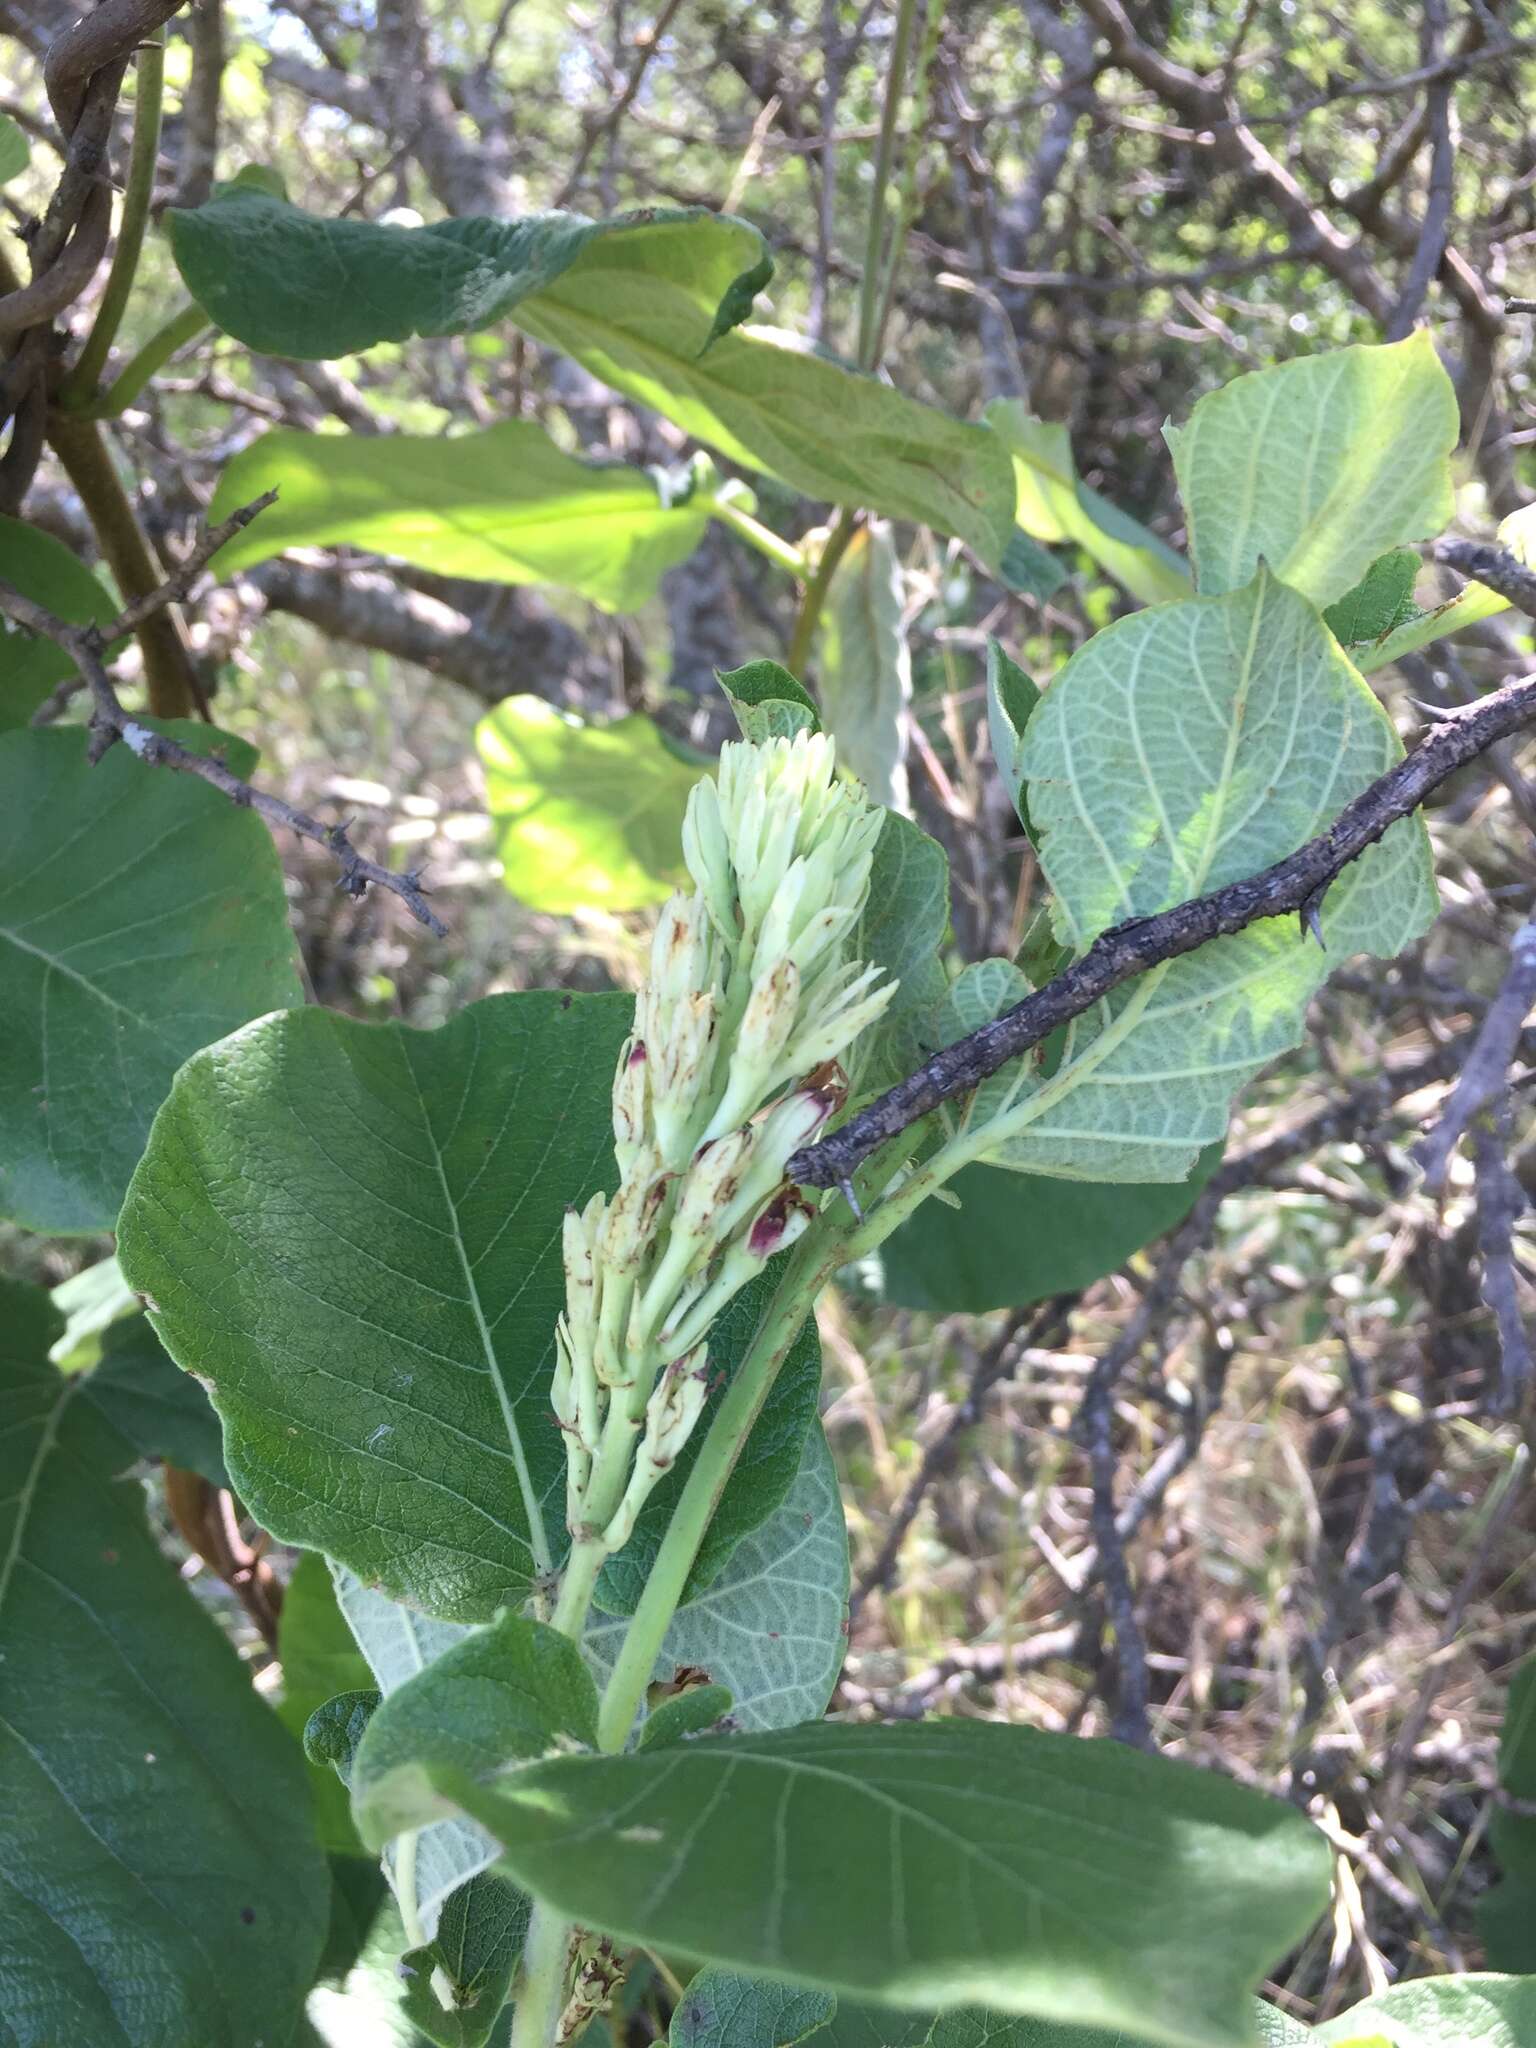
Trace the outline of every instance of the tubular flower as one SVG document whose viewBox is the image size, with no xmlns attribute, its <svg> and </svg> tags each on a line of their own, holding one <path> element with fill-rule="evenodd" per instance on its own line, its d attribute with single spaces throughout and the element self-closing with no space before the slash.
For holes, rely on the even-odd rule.
<svg viewBox="0 0 1536 2048">
<path fill-rule="evenodd" d="M 883 818 L 857 785 L 836 781 L 833 743 L 823 735 L 798 734 L 794 739 L 725 746 L 716 776 L 692 790 L 682 843 L 694 890 L 675 894 L 660 912 L 648 972 L 613 1080 L 612 1111 L 619 1188 L 567 1216 L 563 1241 L 567 1304 L 558 1326 L 552 1403 L 567 1446 L 567 1515 L 575 1540 L 611 1553 L 627 1540 L 641 1505 L 687 1441 L 709 1392 L 707 1338 L 714 1321 L 742 1286 L 808 1227 L 812 1210 L 784 1182 L 787 1159 L 813 1137 L 843 1098 L 836 1064 L 883 1012 L 894 987 L 847 954 L 867 900 L 872 854 Z"/>
</svg>

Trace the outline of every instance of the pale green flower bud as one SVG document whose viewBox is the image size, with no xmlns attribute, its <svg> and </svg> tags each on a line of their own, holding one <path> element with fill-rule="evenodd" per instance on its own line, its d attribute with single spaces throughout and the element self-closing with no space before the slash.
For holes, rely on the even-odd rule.
<svg viewBox="0 0 1536 2048">
<path fill-rule="evenodd" d="M 647 1048 L 643 1039 L 634 1036 L 623 1047 L 615 1072 L 612 1097 L 612 1113 L 616 1156 L 622 1172 L 626 1172 L 648 1134 Z"/>
<path fill-rule="evenodd" d="M 590 1354 L 595 1336 L 597 1313 L 597 1276 L 595 1245 L 605 1205 L 604 1195 L 596 1193 L 581 1213 L 568 1207 L 563 1221 L 562 1244 L 566 1286 L 566 1313 L 573 1344 L 578 1351 Z"/>
<path fill-rule="evenodd" d="M 632 1533 L 639 1510 L 687 1442 L 708 1396 L 707 1349 L 702 1346 L 668 1366 L 653 1389 L 646 1407 L 644 1431 L 630 1479 L 620 1505 L 602 1533 L 602 1541 L 610 1553 L 621 1549 Z"/>
<path fill-rule="evenodd" d="M 784 1058 L 794 1033 L 799 1010 L 799 974 L 792 961 L 782 957 L 756 978 L 731 1055 L 726 1094 L 711 1120 L 707 1136 L 714 1136 L 743 1124 L 779 1080 Z"/>
<path fill-rule="evenodd" d="M 631 1276 L 639 1272 L 650 1245 L 656 1214 L 665 1193 L 664 1164 L 659 1150 L 652 1144 L 638 1150 L 632 1172 L 624 1179 L 617 1193 L 608 1203 L 597 1242 L 598 1257 L 606 1273 Z"/>
<path fill-rule="evenodd" d="M 797 1069 L 808 1070 L 838 1057 L 882 1015 L 896 989 L 892 982 L 873 988 L 881 970 L 870 967 L 839 986 L 818 992 L 816 1020 L 795 1036 L 793 1054 Z"/>
<path fill-rule="evenodd" d="M 730 849 L 721 815 L 718 793 L 713 779 L 704 778 L 691 790 L 682 830 L 683 853 L 689 872 L 702 896 L 709 918 L 727 947 L 734 946 L 740 935 L 740 921 Z"/>
</svg>

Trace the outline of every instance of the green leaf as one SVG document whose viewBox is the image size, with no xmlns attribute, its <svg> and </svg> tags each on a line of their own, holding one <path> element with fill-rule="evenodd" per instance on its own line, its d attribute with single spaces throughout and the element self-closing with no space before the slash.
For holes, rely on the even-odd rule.
<svg viewBox="0 0 1536 2048">
<path fill-rule="evenodd" d="M 665 321 L 687 355 L 696 355 L 744 316 L 773 269 L 762 238 L 747 222 L 700 207 L 647 210 L 594 222 L 565 211 L 535 214 L 517 222 L 473 217 L 408 228 L 310 214 L 251 184 L 217 185 L 209 202 L 195 209 L 167 212 L 173 254 L 190 293 L 224 331 L 258 352 L 316 360 L 347 355 L 384 341 L 470 332 L 491 325 L 557 283 L 595 273 L 613 293 L 618 279 L 629 279 L 628 297 L 644 296 L 650 317 Z"/>
<path fill-rule="evenodd" d="M 603 725 L 586 725 L 539 698 L 526 695 L 504 699 L 478 724 L 476 735 L 506 888 L 531 908 L 560 914 L 586 909 L 625 911 L 660 903 L 686 877 L 679 837 L 689 792 L 704 768 L 679 758 L 650 719 L 637 713 Z"/>
<path fill-rule="evenodd" d="M 822 1360 L 813 1316 L 801 1326 L 742 1451 L 694 1561 L 685 1586 L 685 1598 L 712 1583 L 741 1540 L 764 1523 L 782 1503 L 799 1473 L 803 1448 L 817 1414 Z M 703 1446 L 712 1406 L 642 1507 L 629 1542 L 605 1563 L 596 1588 L 597 1605 L 613 1615 L 635 1612 L 679 1498 Z M 737 1295 L 712 1327 L 709 1352 L 711 1372 L 719 1380 L 711 1401 L 715 1402 L 753 1340 L 788 1256 L 783 1253 Z"/>
<path fill-rule="evenodd" d="M 866 1041 L 863 1062 L 855 1078 L 859 1093 L 865 1096 L 892 1084 L 936 1047 L 921 1045 L 921 1028 L 934 1004 L 942 999 L 948 982 L 938 954 L 949 928 L 949 864 L 943 849 L 916 825 L 895 811 L 887 811 L 874 849 L 869 890 L 856 955 L 881 968 L 898 984 L 896 995 Z"/>
<path fill-rule="evenodd" d="M 83 1386 L 82 1397 L 145 1459 L 161 1459 L 195 1472 L 217 1487 L 227 1486 L 218 1420 L 201 1385 L 174 1365 L 142 1314 L 110 1326 L 102 1345 L 100 1359 Z"/>
<path fill-rule="evenodd" d="M 837 2003 L 829 1993 L 741 1976 L 725 1970 L 705 1968 L 691 1980 L 673 2012 L 669 2033 L 670 2048 L 792 2048 L 830 2020 Z"/>
<path fill-rule="evenodd" d="M 1010 537 L 999 566 L 999 575 L 1011 590 L 1033 597 L 1042 604 L 1068 582 L 1067 572 L 1057 558 L 1031 540 L 1022 530 L 1016 530 Z"/>
<path fill-rule="evenodd" d="M 1077 473 L 1066 426 L 1034 420 L 1017 400 L 998 400 L 989 405 L 984 418 L 1012 457 L 1016 475 L 1018 527 L 1037 541 L 1078 545 L 1107 573 L 1144 604 L 1185 597 L 1191 588 L 1188 569 L 1181 557 L 1149 529 L 1082 482 Z"/>
<path fill-rule="evenodd" d="M 857 530 L 830 580 L 821 617 L 818 674 L 823 724 L 836 740 L 839 764 L 864 784 L 872 800 L 903 811 L 907 806 L 905 714 L 912 694 L 910 657 L 903 625 L 903 578 L 889 527 L 878 522 Z"/>
<path fill-rule="evenodd" d="M 0 516 L 0 578 L 69 624 L 109 623 L 119 609 L 99 579 L 80 562 L 75 552 L 43 530 L 9 516 Z M 53 642 L 0 619 L 0 731 L 25 726 L 55 684 L 76 672 L 72 658 Z"/>
<path fill-rule="evenodd" d="M 487 1874 L 474 1880 L 446 1900 L 432 1944 L 405 1953 L 398 1966 L 405 1983 L 402 2005 L 405 2013 L 438 2048 L 483 2048 L 505 2006 L 513 1972 L 522 1955 L 531 1908 L 525 1893 Z"/>
<path fill-rule="evenodd" d="M 589 1746 L 597 1744 L 597 1694 L 575 1642 L 545 1624 L 505 1612 L 445 1650 L 426 1669 L 381 1701 L 353 1758 L 351 1784 L 354 1817 L 364 1841 L 380 1850 L 400 1832 L 446 1817 L 453 1809 L 434 1796 L 424 1766 L 468 1775 L 478 1781 L 493 1779 L 510 1760 L 538 1757 L 564 1739 Z"/>
<path fill-rule="evenodd" d="M 539 992 L 486 998 L 434 1032 L 360 1023 L 314 1009 L 269 1017 L 187 1063 L 159 1120 L 119 1222 L 119 1257 L 173 1358 L 209 1383 L 235 1488 L 278 1540 L 323 1551 L 384 1592 L 445 1620 L 480 1620 L 519 1602 L 566 1548 L 564 1449 L 550 1407 L 554 1320 L 565 1299 L 560 1239 L 565 1208 L 615 1186 L 608 1080 L 633 1016 L 630 998 Z M 782 1409 L 748 1445 L 709 1535 L 714 1565 L 783 1498 L 763 1486 L 785 1429 Z M 712 1361 L 727 1376 L 737 1360 L 723 1344 Z"/>
<path fill-rule="evenodd" d="M 926 2048 L 1129 2048 L 1126 2035 L 1121 2031 L 1058 2025 L 1002 2015 L 983 2008 L 971 2007 L 939 2015 L 926 2038 Z"/>
<path fill-rule="evenodd" d="M 1490 1843 L 1503 1874 L 1502 1881 L 1478 1901 L 1478 1921 L 1489 1963 L 1497 1969 L 1536 1975 L 1536 1817 L 1495 1806 L 1489 1828 Z M 1536 1659 L 1533 1655 L 1520 1666 L 1510 1684 L 1500 1745 L 1499 1782 L 1512 1800 L 1536 1802 Z"/>
<path fill-rule="evenodd" d="M 572 590 L 609 611 L 636 611 L 654 595 L 663 574 L 693 553 L 711 516 L 708 495 L 690 490 L 687 479 L 620 465 L 583 462 L 557 448 L 539 426 L 514 420 L 458 436 L 325 434 L 278 428 L 263 435 L 226 464 L 207 516 L 211 525 L 271 489 L 279 499 L 226 545 L 216 559 L 225 576 L 291 547 L 338 543 L 365 548 L 430 571 L 506 584 L 550 584 Z"/>
<path fill-rule="evenodd" d="M 1247 1991 L 1325 1907 L 1330 1863 L 1325 1842 L 1296 1811 L 1215 1776 L 1119 1746 L 987 1723 L 948 1721 L 916 1725 L 816 1726 L 760 1736 L 701 1737 L 673 1751 L 533 1762 L 487 1790 L 465 1776 L 445 1785 L 504 1842 L 504 1865 L 536 1896 L 585 1924 L 719 1966 L 926 2008 L 984 2001 L 1002 2011 L 1123 2029 L 1180 2048 L 1238 2048 L 1250 2038 Z"/>
<path fill-rule="evenodd" d="M 30 162 L 30 145 L 26 133 L 10 115 L 0 114 L 0 183 L 8 182 L 22 173 Z"/>
<path fill-rule="evenodd" d="M 642 1727 L 639 1742 L 640 1749 L 672 1747 L 687 1737 L 706 1732 L 730 1712 L 733 1702 L 728 1688 L 705 1684 L 667 1698 L 651 1710 Z"/>
<path fill-rule="evenodd" d="M 653 1678 L 669 1682 L 681 1666 L 702 1669 L 732 1694 L 734 1717 L 751 1733 L 819 1719 L 831 1698 L 844 1657 L 849 1572 L 848 1547 L 835 1466 L 819 1423 L 806 1435 L 796 1480 L 773 1514 L 738 1545 L 717 1577 L 680 1604 L 660 1648 Z M 612 1671 L 628 1622 L 595 1612 L 588 1623 L 585 1648 L 601 1680 Z"/>
<path fill-rule="evenodd" d="M 465 1625 L 435 1620 L 394 1601 L 339 1566 L 332 1573 L 338 1606 L 379 1687 L 378 1698 L 391 1696 L 466 1637 Z M 421 1830 L 416 1847 L 413 1881 L 418 1919 L 429 1933 L 434 1932 L 446 1903 L 495 1861 L 495 1846 L 483 1829 L 460 1818 L 435 1823 Z M 351 1762 L 365 1719 L 346 1751 L 343 1782 L 350 1780 Z"/>
<path fill-rule="evenodd" d="M 91 767 L 81 728 L 15 731 L 0 737 L 0 1116 L 9 1130 L 0 1172 L 0 1212 L 38 1230 L 69 1233 L 109 1229 L 174 1072 L 190 1054 L 257 1014 L 299 1002 L 301 989 L 277 854 L 263 821 L 192 777 L 144 766 L 121 744 Z M 210 744 L 205 727 L 176 729 L 190 743 Z"/>
<path fill-rule="evenodd" d="M 195 2041 L 213 2048 L 253 2048 L 290 2039 L 325 1935 L 330 1881 L 314 1837 L 301 1760 L 289 1736 L 252 1689 L 239 1659 L 161 1553 L 146 1521 L 133 1448 L 88 1400 L 84 1375 L 60 1375 L 47 1360 L 62 1323 L 45 1294 L 0 1282 L 0 1401 L 7 1418 L 0 1475 L 0 1716 L 6 1776 L 7 1882 L 0 1890 L 0 2008 L 28 2042 L 115 2042 L 145 2048 Z"/>
<path fill-rule="evenodd" d="M 815 701 L 790 672 L 775 661 L 760 659 L 719 675 L 719 682 L 732 708 L 744 739 L 759 743 L 776 737 L 791 738 L 800 730 L 820 731 L 820 716 Z"/>
<path fill-rule="evenodd" d="M 312 1552 L 302 1556 L 285 1590 L 279 1622 L 278 1652 L 284 1685 L 278 1715 L 302 1746 L 310 1716 L 339 1695 L 354 1695 L 369 1686 L 370 1673 L 339 1610 L 325 1560 Z M 330 1764 L 310 1763 L 309 1768 L 318 1837 L 330 1856 L 366 1855 L 351 1819 L 347 1790 Z M 186 1375 L 176 1374 L 184 1385 L 196 1386 Z"/>
<path fill-rule="evenodd" d="M 775 476 L 809 498 L 923 524 L 966 541 L 990 568 L 1001 564 L 1013 528 L 1015 489 L 1009 454 L 985 427 L 960 422 L 808 346 L 796 335 L 754 325 L 726 335 L 704 356 L 661 301 L 653 305 L 651 283 L 627 266 L 606 268 L 601 250 L 594 260 L 518 308 L 517 322 L 536 339 L 571 355 L 600 380 L 671 420 L 728 459 Z"/>
<path fill-rule="evenodd" d="M 1401 1982 L 1312 2031 L 1315 2041 L 1338 2048 L 1358 2042 L 1364 2048 L 1377 2039 L 1387 2048 L 1495 2048 L 1528 2048 L 1536 2038 L 1536 1977 L 1476 1974 Z"/>
<path fill-rule="evenodd" d="M 903 2010 L 882 2005 L 858 2003 L 839 1997 L 833 2018 L 816 2038 L 815 2048 L 921 2048 L 938 2016 L 930 2012 Z M 1013 2025 L 1028 2026 L 1029 2022 L 1013 2021 Z"/>
<path fill-rule="evenodd" d="M 1029 676 L 1018 666 L 994 638 L 988 641 L 987 676 L 988 727 L 993 754 L 1000 777 L 1015 806 L 1027 834 L 1033 839 L 1026 790 L 1021 767 L 1025 729 L 1041 699 L 1042 692 Z"/>
<path fill-rule="evenodd" d="M 1366 785 L 1402 755 L 1393 726 L 1308 602 L 1264 571 L 1243 592 L 1154 608 L 1102 630 L 1062 670 L 1029 725 L 1022 760 L 1058 937 L 1078 950 L 1115 922 L 1155 912 L 1261 870 L 1319 832 Z M 1360 950 L 1391 956 L 1431 921 L 1437 904 L 1427 834 L 1417 818 L 1400 822 L 1332 885 L 1321 912 L 1327 955 L 1288 918 L 1264 921 L 1143 974 L 1067 1029 L 1060 1065 L 1051 1075 L 1027 1061 L 1014 1064 L 1018 1103 L 984 1130 L 973 1125 L 974 1157 L 1072 1179 L 1173 1181 L 1187 1175 L 1200 1148 L 1224 1136 L 1233 1094 L 1250 1075 L 1301 1038 L 1306 1004 L 1333 964 Z"/>
<path fill-rule="evenodd" d="M 888 1305 L 946 1313 L 1028 1305 L 1057 1293 L 1077 1291 L 1121 1267 L 1139 1249 L 1181 1222 L 1222 1157 L 1223 1146 L 1217 1142 L 1201 1153 L 1188 1179 L 1179 1183 L 1095 1184 L 1030 1175 L 987 1165 L 968 1166 L 947 1183 L 960 1208 L 931 1203 L 892 1233 L 880 1250 L 880 1296 Z"/>
<path fill-rule="evenodd" d="M 1208 598 L 1248 586 L 1260 565 L 1320 606 L 1344 596 L 1385 551 L 1443 530 L 1454 506 L 1449 460 L 1459 432 L 1456 396 L 1427 328 L 1398 343 L 1347 347 L 1246 374 L 1200 400 L 1184 428 L 1164 427 L 1184 504 L 1199 589 Z"/>
<path fill-rule="evenodd" d="M 1412 596 L 1420 565 L 1416 551 L 1404 548 L 1383 555 L 1373 562 L 1359 582 L 1323 612 L 1324 621 L 1345 648 L 1379 640 L 1421 616 Z"/>
<path fill-rule="evenodd" d="M 177 1363 L 204 1376 L 224 1422 L 231 1478 L 259 1521 L 281 1540 L 324 1551 L 384 1591 L 445 1619 L 489 1619 L 499 1606 L 521 1602 L 563 1538 L 564 1453 L 548 1406 L 554 1319 L 564 1300 L 560 1236 L 565 1207 L 614 1182 L 607 1078 L 630 1024 L 629 998 L 536 993 L 487 998 L 434 1032 L 365 1024 L 311 1008 L 266 1019 L 188 1063 L 160 1117 L 119 1223 L 119 1256 L 129 1281 L 151 1299 L 156 1327 Z"/>
</svg>

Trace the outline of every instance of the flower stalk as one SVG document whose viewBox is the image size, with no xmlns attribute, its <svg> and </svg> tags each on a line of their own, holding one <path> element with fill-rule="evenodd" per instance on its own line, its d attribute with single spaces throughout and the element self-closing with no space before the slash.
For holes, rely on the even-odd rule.
<svg viewBox="0 0 1536 2048">
<path fill-rule="evenodd" d="M 641 1509 L 691 1438 L 711 1391 L 710 1330 L 732 1298 L 811 1225 L 813 1209 L 785 1180 L 786 1161 L 821 1129 L 847 1095 L 841 1060 L 886 1007 L 892 987 L 849 954 L 868 894 L 871 859 L 883 816 L 856 785 L 836 779 L 833 742 L 805 732 L 792 739 L 725 747 L 717 776 L 693 790 L 682 837 L 693 890 L 674 894 L 658 918 L 647 980 L 613 1079 L 612 1110 L 619 1188 L 566 1215 L 563 1245 L 567 1303 L 557 1326 L 552 1403 L 565 1440 L 571 1550 L 554 1616 L 556 1626 L 578 1635 L 604 1561 L 628 1542 Z"/>
</svg>

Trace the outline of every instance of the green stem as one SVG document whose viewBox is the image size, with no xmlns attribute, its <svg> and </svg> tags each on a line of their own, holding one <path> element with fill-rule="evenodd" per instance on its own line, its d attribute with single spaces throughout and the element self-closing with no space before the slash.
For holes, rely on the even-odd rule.
<svg viewBox="0 0 1536 2048">
<path fill-rule="evenodd" d="M 878 141 L 861 287 L 857 364 L 862 370 L 871 371 L 877 366 L 879 310 L 883 272 L 888 189 L 894 156 L 897 121 L 908 65 L 916 14 L 916 0 L 899 0 L 897 17 Z"/>
<path fill-rule="evenodd" d="M 87 404 L 94 396 L 124 314 L 136 277 L 151 205 L 161 129 L 165 54 L 163 41 L 157 36 L 139 47 L 134 122 L 128 176 L 116 246 L 103 296 L 81 356 L 63 383 L 60 401 L 67 409 L 78 402 Z"/>
<path fill-rule="evenodd" d="M 420 1916 L 417 1882 L 417 1868 L 419 1829 L 412 1829 L 400 1835 L 395 1848 L 393 1877 L 396 1896 L 408 1949 L 417 1949 L 426 1946 L 427 1938 Z"/>
<path fill-rule="evenodd" d="M 905 241 L 917 211 L 917 174 L 921 149 L 912 148 L 904 163 L 893 228 L 878 297 L 872 346 L 873 363 L 881 362 Z M 928 129 L 932 64 L 937 53 L 946 0 L 928 0 L 927 18 L 917 60 L 907 133 L 920 139 Z"/>
<path fill-rule="evenodd" d="M 796 678 L 803 680 L 815 631 L 823 609 L 832 578 L 857 529 L 858 514 L 845 508 L 841 510 L 824 546 L 815 571 L 806 587 L 787 653 L 786 665 Z"/>
<path fill-rule="evenodd" d="M 85 416 L 95 419 L 114 418 L 125 410 L 171 357 L 189 342 L 215 325 L 198 304 L 189 301 L 148 338 L 106 390 L 97 397 L 74 408 Z"/>
<path fill-rule="evenodd" d="M 534 1899 L 524 1946 L 521 1973 L 515 2000 L 510 2048 L 550 2048 L 564 2007 L 567 1965 L 573 1926 L 542 1901 Z"/>
<path fill-rule="evenodd" d="M 735 532 L 763 555 L 798 578 L 804 578 L 806 571 L 805 557 L 800 550 L 726 498 L 718 498 L 711 501 L 710 509 L 713 516 Z"/>
<path fill-rule="evenodd" d="M 700 1546 L 741 1451 L 817 1293 L 844 1256 L 841 1239 L 818 1223 L 800 1241 L 716 1414 L 675 1507 L 603 1696 L 599 1717 L 599 1746 L 608 1753 L 622 1750 L 649 1685 L 661 1645 L 682 1596 Z"/>
</svg>

